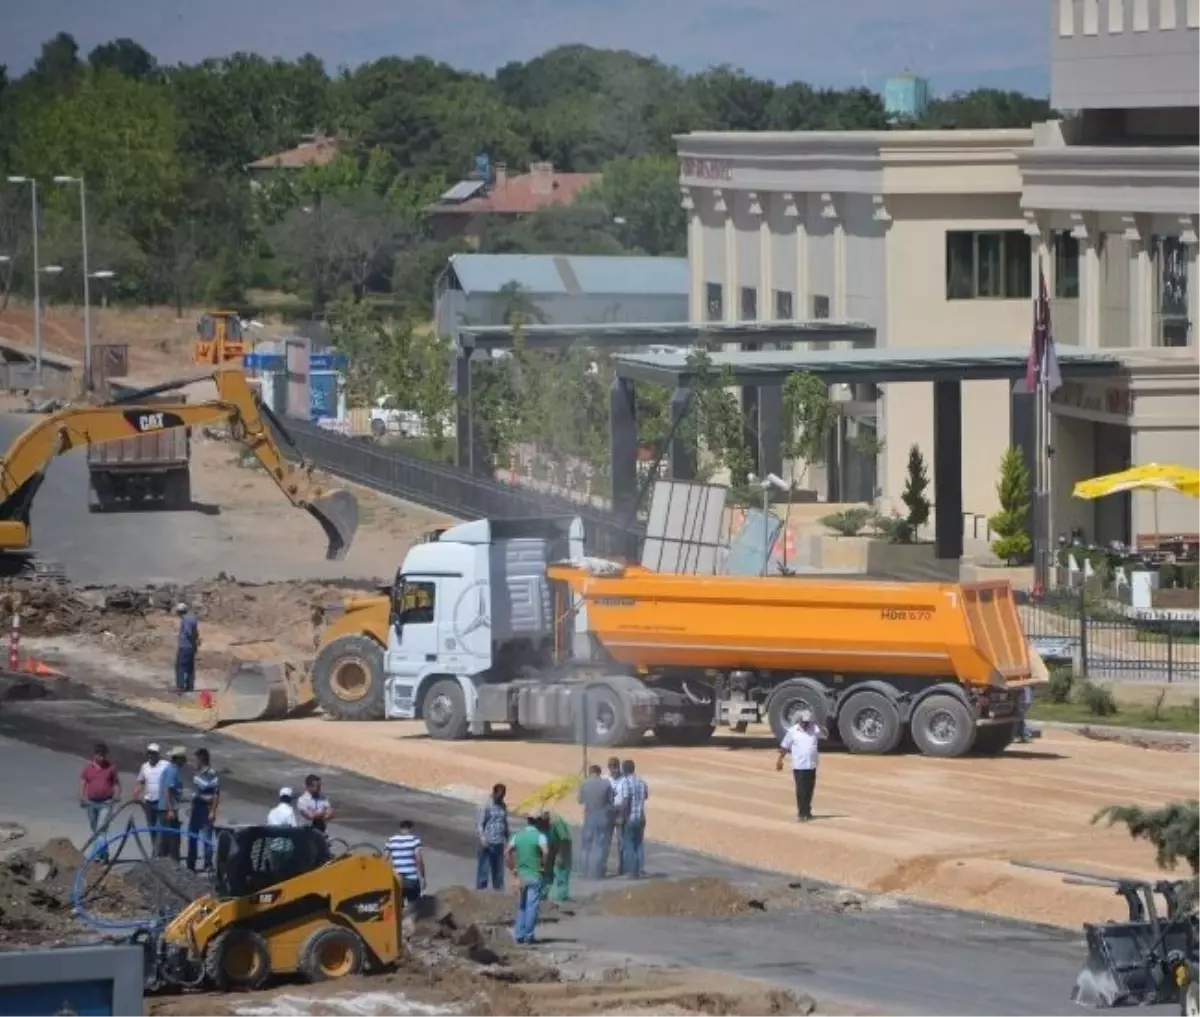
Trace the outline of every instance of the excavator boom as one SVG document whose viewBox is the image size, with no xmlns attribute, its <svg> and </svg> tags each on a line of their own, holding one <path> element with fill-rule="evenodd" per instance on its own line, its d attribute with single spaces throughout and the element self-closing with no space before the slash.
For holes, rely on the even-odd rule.
<svg viewBox="0 0 1200 1017">
<path fill-rule="evenodd" d="M 73 448 L 174 428 L 227 422 L 234 438 L 246 446 L 294 506 L 304 509 L 318 521 L 327 537 L 327 560 L 341 560 L 349 550 L 358 526 L 358 503 L 350 491 L 323 488 L 314 478 L 310 465 L 294 466 L 283 456 L 268 424 L 273 423 L 285 440 L 290 440 L 284 427 L 259 400 L 240 368 L 213 372 L 218 398 L 198 403 L 144 402 L 148 397 L 178 389 L 183 383 L 178 381 L 133 392 L 116 401 L 98 406 L 68 407 L 35 423 L 18 437 L 0 459 L 0 554 L 28 549 L 31 505 L 50 462 Z"/>
</svg>

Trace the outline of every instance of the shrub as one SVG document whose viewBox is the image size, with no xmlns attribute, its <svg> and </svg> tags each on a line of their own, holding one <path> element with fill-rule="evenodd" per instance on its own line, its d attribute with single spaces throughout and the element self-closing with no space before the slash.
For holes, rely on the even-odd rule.
<svg viewBox="0 0 1200 1017">
<path fill-rule="evenodd" d="M 874 515 L 873 511 L 864 507 L 853 507 L 848 509 L 822 517 L 820 521 L 824 526 L 841 536 L 852 537 L 859 535 L 873 519 Z"/>
<path fill-rule="evenodd" d="M 1059 665 L 1051 668 L 1049 672 L 1049 683 L 1046 689 L 1046 694 L 1049 701 L 1055 703 L 1064 704 L 1070 701 L 1072 691 L 1075 684 L 1075 676 L 1073 670 L 1070 666 Z"/>
<path fill-rule="evenodd" d="M 871 522 L 872 529 L 883 539 L 889 543 L 898 544 L 904 544 L 911 543 L 913 538 L 911 527 L 906 517 L 894 512 L 889 516 L 876 515 Z"/>
<path fill-rule="evenodd" d="M 1015 447 L 1009 447 L 1002 458 L 1000 479 L 996 486 L 1001 510 L 989 518 L 989 525 L 997 537 L 992 544 L 992 550 L 998 558 L 1011 565 L 1018 564 L 1026 560 L 1032 548 L 1032 543 L 1029 532 L 1029 517 L 1031 505 L 1030 478 L 1022 453 Z"/>
<path fill-rule="evenodd" d="M 1077 686 L 1079 702 L 1086 707 L 1091 714 L 1100 717 L 1109 717 L 1118 713 L 1118 706 L 1109 686 L 1088 681 L 1084 681 Z"/>
<path fill-rule="evenodd" d="M 901 542 L 908 543 L 917 539 L 921 527 L 928 521 L 932 506 L 925 493 L 929 485 L 929 478 L 924 458 L 918 446 L 914 443 L 910 449 L 906 470 L 907 476 L 901 498 L 908 510 L 906 518 L 907 529 Z"/>
</svg>

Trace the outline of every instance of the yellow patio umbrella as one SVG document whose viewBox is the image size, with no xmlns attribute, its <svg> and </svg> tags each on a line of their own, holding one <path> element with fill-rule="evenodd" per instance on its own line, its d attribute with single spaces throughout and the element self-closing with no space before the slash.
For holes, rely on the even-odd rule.
<svg viewBox="0 0 1200 1017">
<path fill-rule="evenodd" d="M 1142 490 L 1152 492 L 1154 496 L 1154 513 L 1155 545 L 1157 549 L 1159 535 L 1158 514 L 1158 492 L 1164 490 L 1174 491 L 1195 498 L 1200 498 L 1200 470 L 1180 465 L 1151 463 L 1111 474 L 1093 478 L 1076 483 L 1073 490 L 1074 497 L 1091 500 L 1116 494 Z"/>
</svg>

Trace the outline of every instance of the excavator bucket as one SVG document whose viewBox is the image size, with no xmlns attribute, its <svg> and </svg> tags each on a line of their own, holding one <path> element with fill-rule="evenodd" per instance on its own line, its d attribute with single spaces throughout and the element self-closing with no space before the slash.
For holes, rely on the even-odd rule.
<svg viewBox="0 0 1200 1017">
<path fill-rule="evenodd" d="M 217 698 L 217 725 L 284 718 L 289 712 L 289 690 L 288 665 L 282 661 L 238 661 L 228 674 Z"/>
<path fill-rule="evenodd" d="M 320 524 L 325 532 L 328 541 L 326 557 L 330 561 L 342 560 L 348 552 L 357 531 L 359 520 L 358 504 L 354 495 L 346 490 L 336 490 L 327 495 L 304 502 L 304 507 Z"/>
</svg>

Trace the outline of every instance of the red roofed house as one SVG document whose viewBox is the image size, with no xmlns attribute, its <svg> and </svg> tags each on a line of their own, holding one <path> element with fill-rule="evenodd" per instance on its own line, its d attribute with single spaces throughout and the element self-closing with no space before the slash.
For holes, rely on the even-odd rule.
<svg viewBox="0 0 1200 1017">
<path fill-rule="evenodd" d="M 495 164 L 491 182 L 484 179 L 465 179 L 450 188 L 434 203 L 426 208 L 426 213 L 432 220 L 435 238 L 442 239 L 463 235 L 474 243 L 478 242 L 485 221 L 496 218 L 511 220 L 549 206 L 569 204 L 587 186 L 600 180 L 599 173 L 571 173 L 555 172 L 551 162 L 531 163 L 529 173 L 510 176 L 504 164 Z"/>
<path fill-rule="evenodd" d="M 289 170 L 300 169 L 310 166 L 323 166 L 332 163 L 340 153 L 340 141 L 336 138 L 318 134 L 308 136 L 296 147 L 285 151 L 266 156 L 247 164 L 245 168 L 255 176 L 278 170 Z"/>
</svg>

